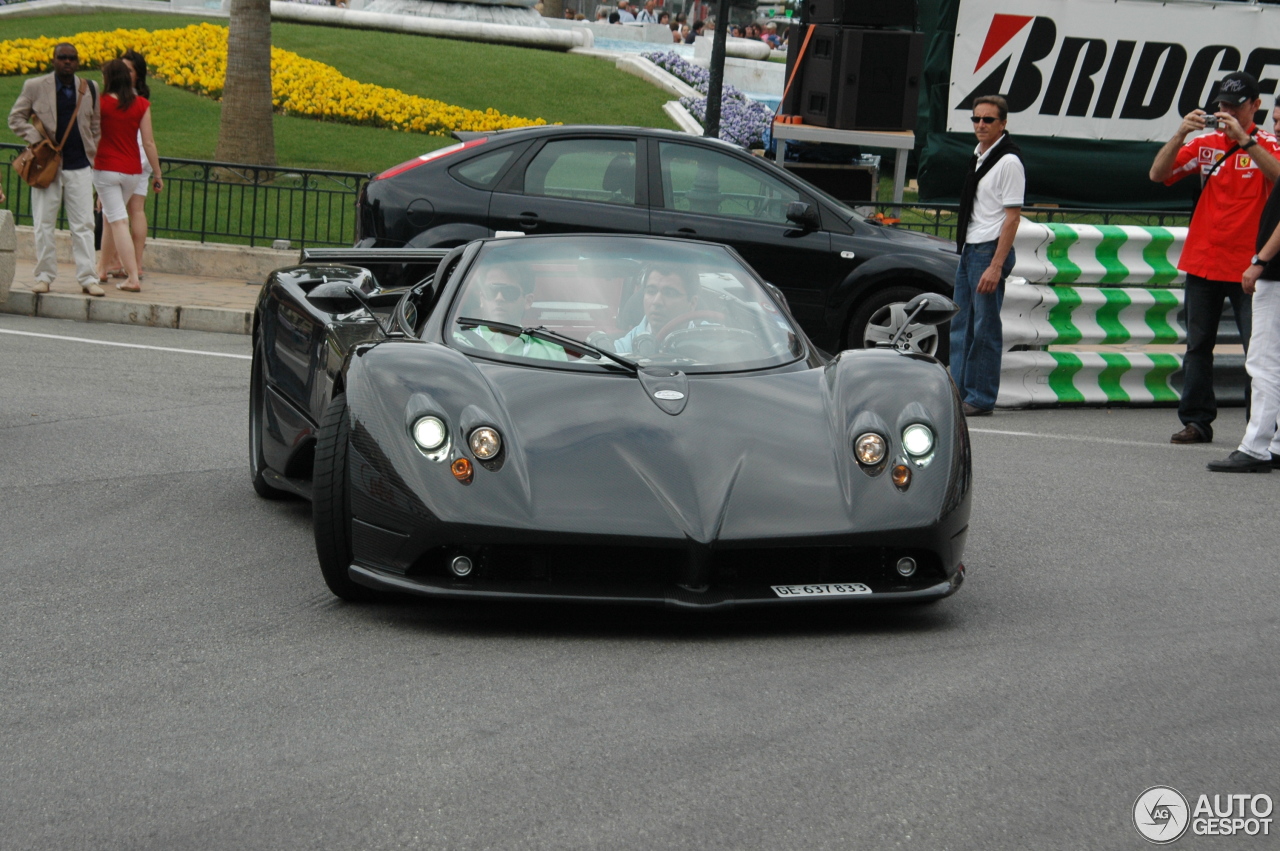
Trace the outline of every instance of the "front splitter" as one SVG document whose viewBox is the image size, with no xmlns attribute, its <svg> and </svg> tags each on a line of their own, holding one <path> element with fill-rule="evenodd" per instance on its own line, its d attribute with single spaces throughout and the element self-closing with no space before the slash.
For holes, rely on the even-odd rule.
<svg viewBox="0 0 1280 851">
<path fill-rule="evenodd" d="M 962 585 L 964 576 L 963 566 L 950 578 L 930 586 L 908 590 L 872 590 L 872 593 L 838 597 L 777 597 L 766 585 L 760 589 L 716 589 L 698 590 L 677 586 L 637 586 L 631 589 L 579 586 L 531 589 L 530 583 L 486 582 L 483 586 L 466 584 L 456 580 L 404 576 L 356 564 L 348 568 L 351 580 L 372 588 L 443 599 L 602 604 L 652 605 L 687 610 L 724 610 L 742 607 L 775 606 L 792 607 L 810 605 L 897 603 L 901 602 L 924 603 L 949 597 Z"/>
</svg>

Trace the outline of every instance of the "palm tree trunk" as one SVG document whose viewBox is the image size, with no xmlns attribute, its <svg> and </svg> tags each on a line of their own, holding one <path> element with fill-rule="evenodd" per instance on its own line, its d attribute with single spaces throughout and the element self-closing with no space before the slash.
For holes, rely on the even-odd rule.
<svg viewBox="0 0 1280 851">
<path fill-rule="evenodd" d="M 222 96 L 219 134 L 215 156 L 220 161 L 260 165 L 272 165 L 276 163 L 272 117 L 270 0 L 231 0 L 226 78 Z"/>
</svg>

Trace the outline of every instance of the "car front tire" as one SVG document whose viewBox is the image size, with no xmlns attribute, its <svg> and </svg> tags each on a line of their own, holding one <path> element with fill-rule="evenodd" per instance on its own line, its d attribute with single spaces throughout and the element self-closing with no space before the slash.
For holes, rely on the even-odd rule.
<svg viewBox="0 0 1280 851">
<path fill-rule="evenodd" d="M 348 483 L 349 416 L 344 394 L 334 396 L 325 412 L 317 438 L 313 476 L 313 528 L 317 554 L 323 578 L 333 594 L 348 602 L 367 602 L 380 599 L 379 593 L 352 580 L 348 573 L 352 562 L 351 519 Z"/>
</svg>

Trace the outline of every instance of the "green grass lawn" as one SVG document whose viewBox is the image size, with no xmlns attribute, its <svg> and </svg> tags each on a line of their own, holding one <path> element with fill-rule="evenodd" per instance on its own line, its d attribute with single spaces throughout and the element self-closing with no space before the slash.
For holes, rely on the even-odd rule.
<svg viewBox="0 0 1280 851">
<path fill-rule="evenodd" d="M 277 23 L 271 28 L 274 45 L 331 65 L 350 78 L 474 109 L 494 108 L 504 113 L 562 123 L 620 124 L 675 128 L 660 108 L 671 96 L 599 59 L 549 51 L 372 31 Z M 291 116 L 276 116 L 274 126 L 278 163 L 294 167 L 366 172 L 376 171 L 455 141 L 451 138 L 332 123 Z M 220 104 L 173 87 L 152 85 L 153 119 L 159 151 L 164 158 L 212 159 L 216 145 Z M 66 37 L 78 32 L 124 28 L 165 29 L 186 26 L 202 19 L 183 15 L 99 13 L 0 20 L 0 40 L 39 36 Z M 0 103 L 13 104 L 24 79 L 0 76 Z M 19 141 L 10 134 L 4 141 Z"/>
</svg>

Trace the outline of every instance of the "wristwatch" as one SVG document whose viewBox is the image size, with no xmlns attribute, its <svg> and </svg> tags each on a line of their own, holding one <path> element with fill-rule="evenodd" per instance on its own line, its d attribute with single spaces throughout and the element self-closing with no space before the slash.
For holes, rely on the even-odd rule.
<svg viewBox="0 0 1280 851">
<path fill-rule="evenodd" d="M 1240 145 L 1240 149 L 1243 151 L 1247 151 L 1257 144 L 1257 140 L 1251 136 L 1246 142 Z"/>
<path fill-rule="evenodd" d="M 1258 266 L 1264 266 L 1268 265 L 1272 261 L 1268 260 L 1262 260 L 1256 253 L 1252 258 L 1251 265 Z"/>
</svg>

